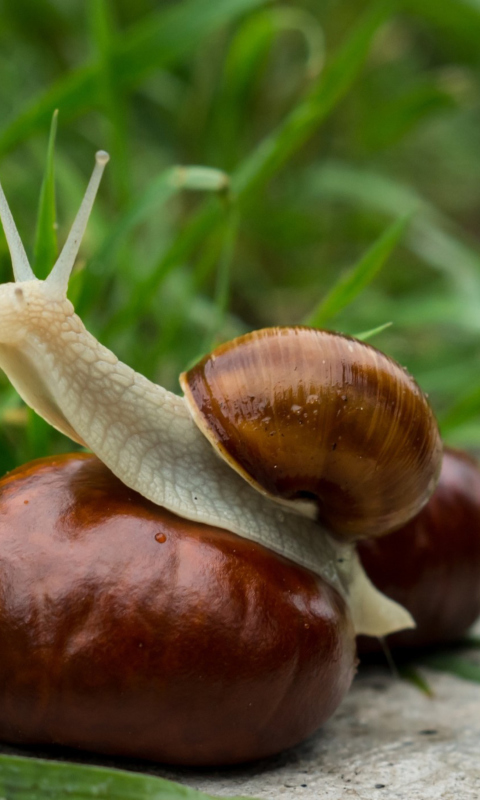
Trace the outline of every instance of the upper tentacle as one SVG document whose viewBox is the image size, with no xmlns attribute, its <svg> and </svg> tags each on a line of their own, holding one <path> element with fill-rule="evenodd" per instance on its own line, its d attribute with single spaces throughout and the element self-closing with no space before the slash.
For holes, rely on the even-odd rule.
<svg viewBox="0 0 480 800">
<path fill-rule="evenodd" d="M 53 288 L 59 291 L 62 295 L 66 295 L 70 275 L 72 271 L 94 202 L 104 169 L 109 160 L 109 155 L 104 151 L 97 151 L 96 156 L 96 163 L 81 205 L 61 253 L 47 279 L 47 283 Z"/>
<path fill-rule="evenodd" d="M 0 186 L 0 217 L 4 230 L 11 256 L 14 275 L 16 282 L 28 281 L 36 278 L 29 263 L 25 249 L 21 240 L 1 185 Z"/>
</svg>

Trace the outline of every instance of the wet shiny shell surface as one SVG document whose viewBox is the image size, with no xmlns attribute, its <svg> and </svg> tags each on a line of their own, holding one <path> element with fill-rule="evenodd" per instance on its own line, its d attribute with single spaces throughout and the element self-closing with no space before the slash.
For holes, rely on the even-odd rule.
<svg viewBox="0 0 480 800">
<path fill-rule="evenodd" d="M 377 540 L 359 543 L 358 548 L 363 565 L 370 578 L 380 590 L 400 603 L 410 611 L 418 625 L 416 629 L 394 634 L 387 639 L 391 646 L 421 646 L 458 640 L 480 615 L 480 471 L 478 466 L 467 454 L 446 448 L 439 482 L 435 493 L 420 514 L 403 528 Z M 360 645 L 364 652 L 377 648 L 377 641 L 360 636 Z"/>
<path fill-rule="evenodd" d="M 234 763 L 273 754 L 307 737 L 332 714 L 350 685 L 356 664 L 354 634 L 345 603 L 336 591 L 312 574 L 259 546 L 228 532 L 183 520 L 147 501 L 121 484 L 94 456 L 78 454 L 32 462 L 0 481 L 0 739 L 7 742 L 59 744 L 101 752 L 189 765 Z"/>
<path fill-rule="evenodd" d="M 224 344 L 181 377 L 182 388 L 195 419 L 215 447 L 245 477 L 270 495 L 288 500 L 315 498 L 320 520 L 339 535 L 352 539 L 380 535 L 401 525 L 417 513 L 432 493 L 440 469 L 442 448 L 437 426 L 427 400 L 413 379 L 394 361 L 370 346 L 353 339 L 325 331 L 299 327 L 263 329 Z"/>
</svg>

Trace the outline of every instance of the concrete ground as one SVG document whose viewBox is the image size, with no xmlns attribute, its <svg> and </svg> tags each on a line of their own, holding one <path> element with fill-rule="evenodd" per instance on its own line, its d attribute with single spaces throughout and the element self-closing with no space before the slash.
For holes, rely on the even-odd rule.
<svg viewBox="0 0 480 800">
<path fill-rule="evenodd" d="M 263 798 L 289 800 L 382 800 L 472 800 L 480 797 L 480 686 L 444 674 L 421 670 L 435 694 L 431 699 L 404 681 L 391 677 L 385 670 L 368 668 L 357 678 L 351 691 L 332 720 L 308 742 L 279 758 L 240 770 L 212 774 L 182 773 L 162 770 L 162 774 L 207 792 L 229 795 L 238 794 Z"/>
</svg>

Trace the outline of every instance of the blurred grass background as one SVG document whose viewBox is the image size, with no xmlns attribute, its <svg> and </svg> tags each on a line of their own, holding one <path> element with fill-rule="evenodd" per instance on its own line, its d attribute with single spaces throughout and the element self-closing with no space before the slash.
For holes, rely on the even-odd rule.
<svg viewBox="0 0 480 800">
<path fill-rule="evenodd" d="M 3 0 L 0 4 L 0 176 L 24 242 L 40 276 L 47 274 L 55 240 L 35 233 L 52 113 L 59 108 L 55 166 L 58 243 L 63 244 L 83 194 L 97 148 L 108 149 L 112 156 L 81 251 L 69 293 L 88 329 L 127 363 L 150 378 L 178 392 L 177 374 L 213 344 L 254 328 L 317 319 L 330 328 L 354 334 L 383 326 L 372 342 L 405 365 L 429 394 L 448 443 L 480 449 L 480 382 L 478 341 L 480 332 L 480 0 L 408 0 L 376 3 L 353 0 L 296 0 L 290 3 L 261 0 L 136 0 L 135 4 L 120 0 Z M 0 468 L 2 472 L 34 457 L 71 449 L 73 445 L 25 409 L 6 379 L 0 376 Z M 11 281 L 11 262 L 3 235 L 0 239 L 0 280 Z"/>
</svg>

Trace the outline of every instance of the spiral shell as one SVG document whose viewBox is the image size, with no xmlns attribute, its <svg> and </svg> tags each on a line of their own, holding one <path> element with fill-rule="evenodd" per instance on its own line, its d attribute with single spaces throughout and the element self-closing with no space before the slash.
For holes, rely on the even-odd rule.
<svg viewBox="0 0 480 800">
<path fill-rule="evenodd" d="M 403 525 L 424 506 L 434 489 L 441 466 L 442 446 L 436 421 L 424 394 L 409 374 L 394 361 L 368 344 L 339 334 L 305 327 L 278 327 L 255 331 L 221 346 L 180 377 L 187 404 L 200 428 L 225 460 L 260 491 L 284 503 L 309 511 L 341 538 L 354 539 L 381 535 Z"/>
</svg>

